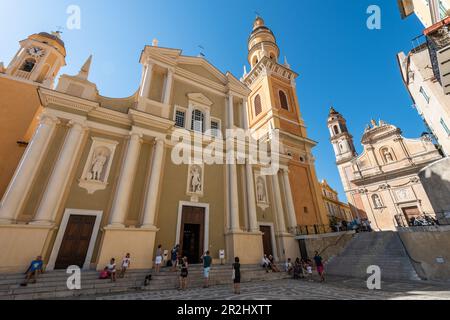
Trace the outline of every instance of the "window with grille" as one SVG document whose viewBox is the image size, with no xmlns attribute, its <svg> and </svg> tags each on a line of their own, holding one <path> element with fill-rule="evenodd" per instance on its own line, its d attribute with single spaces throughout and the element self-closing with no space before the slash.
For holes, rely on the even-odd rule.
<svg viewBox="0 0 450 320">
<path fill-rule="evenodd" d="M 212 120 L 211 123 L 211 131 L 213 136 L 218 136 L 218 135 L 220 131 L 220 125 L 218 121 Z"/>
<path fill-rule="evenodd" d="M 197 109 L 192 112 L 192 118 L 191 129 L 198 132 L 203 132 L 204 130 L 204 113 Z"/>
<path fill-rule="evenodd" d="M 254 105 L 255 115 L 257 116 L 262 113 L 262 106 L 261 99 L 260 95 L 257 95 L 254 100 Z"/>
<path fill-rule="evenodd" d="M 450 130 L 446 123 L 445 124 L 444 118 L 443 120 L 441 117 L 440 122 L 443 128 L 447 134 L 448 135 L 450 136 Z"/>
<path fill-rule="evenodd" d="M 175 125 L 178 127 L 184 128 L 185 126 L 185 112 L 181 110 L 176 110 L 175 117 Z"/>
<path fill-rule="evenodd" d="M 286 109 L 284 110 L 289 110 L 288 100 L 286 94 L 281 90 L 280 89 L 279 94 L 281 108 Z"/>
</svg>

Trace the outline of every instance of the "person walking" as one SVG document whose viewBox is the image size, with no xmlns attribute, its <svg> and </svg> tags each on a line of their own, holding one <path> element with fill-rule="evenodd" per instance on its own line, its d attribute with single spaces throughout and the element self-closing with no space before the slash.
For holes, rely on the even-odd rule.
<svg viewBox="0 0 450 320">
<path fill-rule="evenodd" d="M 124 257 L 122 261 L 121 270 L 119 276 L 119 278 L 124 278 L 126 272 L 130 266 L 131 264 L 131 260 L 130 253 L 127 253 L 125 257 Z"/>
<path fill-rule="evenodd" d="M 178 290 L 186 290 L 187 286 L 188 270 L 188 262 L 187 257 L 182 257 L 184 258 L 180 259 L 180 289 Z"/>
<path fill-rule="evenodd" d="M 178 258 L 179 252 L 179 244 L 178 244 L 172 249 L 171 253 L 172 271 L 176 272 Z"/>
<path fill-rule="evenodd" d="M 160 269 L 163 258 L 162 245 L 160 244 L 157 249 L 156 253 L 155 264 L 155 272 L 158 273 L 160 272 Z"/>
<path fill-rule="evenodd" d="M 234 293 L 236 294 L 240 294 L 240 284 L 241 280 L 240 265 L 240 260 L 238 256 L 237 258 L 236 256 L 235 261 L 232 266 L 233 270 L 233 275 L 232 275 L 234 286 Z"/>
<path fill-rule="evenodd" d="M 209 280 L 211 267 L 212 263 L 212 259 L 210 255 L 210 251 L 206 251 L 205 255 L 202 257 L 203 263 L 203 268 L 204 284 L 203 288 L 208 288 L 209 286 Z"/>
<path fill-rule="evenodd" d="M 314 259 L 313 257 L 316 267 L 317 271 L 321 279 L 321 282 L 323 282 L 325 281 L 324 272 L 323 258 L 320 256 L 318 251 L 316 251 L 315 254 Z"/>
</svg>

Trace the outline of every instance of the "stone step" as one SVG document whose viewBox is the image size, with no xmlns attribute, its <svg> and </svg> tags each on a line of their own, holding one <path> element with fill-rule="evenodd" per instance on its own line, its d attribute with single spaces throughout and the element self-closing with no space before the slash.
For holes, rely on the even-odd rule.
<svg viewBox="0 0 450 320">
<path fill-rule="evenodd" d="M 69 275 L 62 271 L 54 271 L 43 274 L 39 277 L 36 284 L 30 284 L 24 288 L 20 286 L 24 279 L 24 274 L 9 274 L 0 276 L 0 300 L 6 300 L 17 299 L 21 300 L 38 299 L 49 299 L 68 298 L 82 296 L 105 295 L 116 293 L 120 293 L 133 292 L 141 290 L 160 290 L 178 288 L 179 272 L 172 272 L 170 268 L 163 268 L 160 273 L 155 274 L 148 270 L 129 270 L 123 279 L 118 278 L 113 284 L 110 280 L 98 280 L 99 272 L 93 271 L 82 271 L 81 285 L 83 289 L 71 291 L 67 289 L 66 282 Z M 255 265 L 241 265 L 242 282 L 257 281 L 269 281 L 288 277 L 287 273 L 268 273 L 259 266 Z M 231 273 L 231 265 L 217 265 L 212 268 L 210 276 L 210 285 L 228 284 L 232 284 Z M 204 283 L 202 266 L 194 265 L 190 266 L 188 279 L 190 287 L 201 287 Z M 144 287 L 144 279 L 147 274 L 152 274 L 152 280 L 149 286 Z"/>
</svg>

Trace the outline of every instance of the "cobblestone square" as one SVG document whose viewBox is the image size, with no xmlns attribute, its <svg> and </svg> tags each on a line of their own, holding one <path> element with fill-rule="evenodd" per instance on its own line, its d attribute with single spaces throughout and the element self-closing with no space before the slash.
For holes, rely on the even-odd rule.
<svg viewBox="0 0 450 320">
<path fill-rule="evenodd" d="M 266 282 L 254 282 L 241 285 L 241 295 L 234 295 L 231 286 L 217 286 L 206 289 L 198 288 L 189 289 L 185 291 L 171 290 L 114 295 L 95 298 L 99 300 L 218 300 L 450 300 L 450 283 L 432 283 L 420 281 L 415 282 L 383 282 L 381 290 L 368 290 L 365 281 L 360 279 L 331 278 L 325 283 L 314 281 L 292 280 L 281 280 Z"/>
</svg>

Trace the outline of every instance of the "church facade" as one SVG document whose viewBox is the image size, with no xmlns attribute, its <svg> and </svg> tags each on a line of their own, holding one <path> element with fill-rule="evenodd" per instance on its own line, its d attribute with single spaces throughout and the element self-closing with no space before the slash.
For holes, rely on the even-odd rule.
<svg viewBox="0 0 450 320">
<path fill-rule="evenodd" d="M 191 263 L 198 263 L 202 254 L 208 249 L 216 260 L 223 249 L 228 262 L 238 255 L 244 264 L 258 263 L 265 252 L 280 260 L 299 256 L 299 248 L 295 238 L 299 224 L 327 225 L 328 221 L 314 167 L 314 158 L 311 151 L 316 143 L 307 137 L 295 90 L 296 73 L 286 64 L 278 64 L 279 52 L 274 35 L 261 18 L 256 18 L 249 42 L 249 60 L 252 70 L 239 80 L 229 73 L 222 73 L 204 58 L 183 55 L 181 50 L 158 47 L 156 40 L 141 52 L 142 75 L 139 88 L 131 97 L 111 98 L 100 95 L 96 85 L 88 80 L 92 60 L 90 56 L 77 75 L 61 75 L 55 90 L 51 85 L 54 73 L 63 64 L 42 64 L 50 51 L 65 49 L 62 41 L 54 35 L 42 34 L 37 43 L 21 42 L 22 50 L 0 76 L 19 83 L 35 83 L 41 106 L 38 126 L 3 196 L 0 209 L 0 241 L 5 249 L 0 252 L 0 271 L 20 271 L 36 255 L 43 255 L 48 270 L 63 269 L 76 264 L 85 269 L 102 269 L 112 256 L 118 259 L 128 253 L 132 254 L 133 268 L 151 268 L 158 244 L 169 250 L 177 243 Z M 259 139 L 271 145 L 275 131 L 279 137 L 279 148 L 268 151 L 278 159 L 277 168 L 270 176 L 264 172 L 268 164 L 255 164 L 248 160 L 220 165 L 201 162 L 177 163 L 173 160 L 181 140 L 203 136 L 203 141 L 193 147 L 193 153 L 207 144 L 204 137 L 227 137 L 226 130 L 251 129 Z M 32 79 L 33 72 L 46 69 L 48 77 Z M 174 139 L 175 132 L 183 134 Z M 223 146 L 230 142 L 223 138 Z"/>
<path fill-rule="evenodd" d="M 394 230 L 398 227 L 407 227 L 413 219 L 427 215 L 432 217 L 436 216 L 418 175 L 421 170 L 430 164 L 442 159 L 442 156 L 429 137 L 425 136 L 418 139 L 408 139 L 403 137 L 400 129 L 383 121 L 376 122 L 372 120 L 370 125 L 368 125 L 362 137 L 363 152 L 359 156 L 355 150 L 352 136 L 348 131 L 345 118 L 332 107 L 328 119 L 328 126 L 340 176 L 350 206 L 355 217 L 366 218 L 370 221 L 373 229 L 377 231 Z"/>
</svg>

